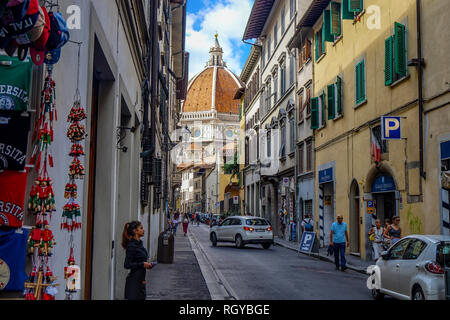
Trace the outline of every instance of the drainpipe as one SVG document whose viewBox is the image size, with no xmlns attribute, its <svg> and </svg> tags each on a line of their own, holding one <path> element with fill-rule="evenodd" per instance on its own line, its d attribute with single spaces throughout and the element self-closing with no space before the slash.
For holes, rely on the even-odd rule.
<svg viewBox="0 0 450 320">
<path fill-rule="evenodd" d="M 420 175 L 425 181 L 426 177 L 426 174 L 424 170 L 424 145 L 423 122 L 424 107 L 423 90 L 423 74 L 424 60 L 422 54 L 421 28 L 421 0 L 416 0 L 417 14 L 417 37 L 418 59 L 417 65 L 418 67 L 418 85 L 419 119 L 419 141 L 420 163 Z M 422 182 L 420 181 L 421 196 L 422 194 Z"/>
</svg>

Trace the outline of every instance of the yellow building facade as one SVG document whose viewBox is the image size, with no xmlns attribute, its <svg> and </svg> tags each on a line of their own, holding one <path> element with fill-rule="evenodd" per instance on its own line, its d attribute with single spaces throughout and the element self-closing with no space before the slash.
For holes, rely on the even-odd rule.
<svg viewBox="0 0 450 320">
<path fill-rule="evenodd" d="M 371 245 L 367 234 L 377 218 L 383 220 L 399 215 L 402 236 L 417 233 L 423 233 L 426 229 L 423 206 L 424 184 L 421 175 L 418 90 L 418 76 L 417 67 L 408 67 L 406 62 L 417 57 L 417 16 L 415 0 L 392 1 L 388 0 L 371 0 L 357 1 L 344 0 L 340 1 L 321 1 L 322 9 L 310 8 L 303 19 L 313 18 L 314 41 L 313 48 L 314 59 L 313 92 L 311 125 L 315 130 L 315 164 L 316 176 L 315 183 L 316 197 L 315 201 L 317 230 L 323 247 L 328 245 L 331 225 L 340 213 L 348 226 L 350 241 L 349 253 L 368 259 L 372 258 Z M 383 116 L 400 117 L 401 140 L 381 140 Z M 374 145 L 379 145 L 382 154 L 377 158 Z"/>
</svg>

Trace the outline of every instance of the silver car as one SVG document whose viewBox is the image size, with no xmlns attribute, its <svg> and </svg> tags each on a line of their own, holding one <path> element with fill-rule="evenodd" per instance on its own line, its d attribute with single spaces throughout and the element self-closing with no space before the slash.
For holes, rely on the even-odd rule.
<svg viewBox="0 0 450 320">
<path fill-rule="evenodd" d="M 274 237 L 272 228 L 268 220 L 261 218 L 250 216 L 234 216 L 226 219 L 220 224 L 212 227 L 210 233 L 210 239 L 213 246 L 217 246 L 217 242 L 228 242 L 235 243 L 237 248 L 242 248 L 247 244 L 261 244 L 264 249 L 269 249 L 274 242 Z"/>
<path fill-rule="evenodd" d="M 450 236 L 434 235 L 412 235 L 403 238 L 381 255 L 373 269 L 371 268 L 372 277 L 376 278 L 378 283 L 376 287 L 371 287 L 373 299 L 382 299 L 385 294 L 399 299 L 426 300 L 446 300 L 446 281 L 445 270 L 450 268 Z"/>
</svg>

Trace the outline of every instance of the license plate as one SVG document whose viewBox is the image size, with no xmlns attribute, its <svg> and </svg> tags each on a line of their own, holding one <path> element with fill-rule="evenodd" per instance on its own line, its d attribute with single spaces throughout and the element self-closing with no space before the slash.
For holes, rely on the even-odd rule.
<svg viewBox="0 0 450 320">
<path fill-rule="evenodd" d="M 265 232 L 265 230 L 263 229 L 260 229 L 256 230 L 256 232 Z"/>
</svg>

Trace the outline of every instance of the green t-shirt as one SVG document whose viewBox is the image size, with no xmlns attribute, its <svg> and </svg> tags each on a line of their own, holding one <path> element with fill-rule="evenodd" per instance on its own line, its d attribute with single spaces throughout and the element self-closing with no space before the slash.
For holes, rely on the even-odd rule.
<svg viewBox="0 0 450 320">
<path fill-rule="evenodd" d="M 30 90 L 32 74 L 32 68 L 33 64 L 31 59 L 27 58 L 22 62 L 16 57 L 12 57 L 0 55 L 0 110 L 9 110 L 22 111 L 27 110 L 29 101 Z"/>
</svg>

